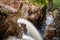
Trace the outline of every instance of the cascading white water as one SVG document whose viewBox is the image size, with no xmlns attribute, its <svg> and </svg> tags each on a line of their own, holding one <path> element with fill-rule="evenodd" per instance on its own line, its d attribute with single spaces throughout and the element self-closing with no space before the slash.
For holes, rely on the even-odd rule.
<svg viewBox="0 0 60 40">
<path fill-rule="evenodd" d="M 22 39 L 19 39 L 15 37 L 11 37 L 11 36 L 6 40 L 42 40 L 40 33 L 38 31 L 32 23 L 25 19 L 19 18 L 17 21 L 18 24 L 22 23 L 26 24 L 27 32 L 27 34 L 22 33 L 24 34 L 23 35 Z"/>
<path fill-rule="evenodd" d="M 23 19 L 19 18 L 17 22 L 18 23 L 22 23 L 26 24 L 27 31 L 27 35 L 31 36 L 33 39 L 38 40 L 42 40 L 40 33 L 38 31 L 32 23 L 25 19 Z"/>
<path fill-rule="evenodd" d="M 48 25 L 53 22 L 53 19 L 51 15 L 47 17 L 46 24 Z"/>
<path fill-rule="evenodd" d="M 48 25 L 53 22 L 54 19 L 52 15 L 53 15 L 50 11 L 49 13 L 46 17 L 46 25 Z"/>
</svg>

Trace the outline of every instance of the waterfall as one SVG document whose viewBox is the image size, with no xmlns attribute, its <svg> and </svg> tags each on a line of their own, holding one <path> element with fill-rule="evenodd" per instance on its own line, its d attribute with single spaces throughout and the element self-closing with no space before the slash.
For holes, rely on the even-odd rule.
<svg viewBox="0 0 60 40">
<path fill-rule="evenodd" d="M 38 31 L 32 23 L 25 19 L 19 18 L 17 22 L 18 23 L 22 23 L 26 24 L 27 31 L 27 35 L 29 35 L 36 40 L 42 40 L 40 33 Z"/>
</svg>

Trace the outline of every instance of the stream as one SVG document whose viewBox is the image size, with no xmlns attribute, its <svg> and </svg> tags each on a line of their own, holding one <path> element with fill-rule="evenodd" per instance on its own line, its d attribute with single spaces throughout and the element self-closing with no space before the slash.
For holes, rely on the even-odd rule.
<svg viewBox="0 0 60 40">
<path fill-rule="evenodd" d="M 52 15 L 50 15 L 46 17 L 46 19 L 45 23 L 41 26 L 43 28 L 37 31 L 41 32 L 40 33 L 43 38 L 44 34 L 44 33 L 46 26 L 53 22 L 53 20 L 54 20 Z"/>
</svg>

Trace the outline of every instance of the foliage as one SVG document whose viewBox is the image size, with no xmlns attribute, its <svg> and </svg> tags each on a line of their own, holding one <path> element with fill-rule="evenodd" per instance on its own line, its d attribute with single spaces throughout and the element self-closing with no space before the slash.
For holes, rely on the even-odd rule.
<svg viewBox="0 0 60 40">
<path fill-rule="evenodd" d="M 44 5 L 49 2 L 48 1 L 48 0 L 29 0 L 29 2 L 35 4 L 33 3 L 38 4 Z"/>
<path fill-rule="evenodd" d="M 53 3 L 52 10 L 58 9 L 56 8 L 60 7 L 60 0 L 53 0 Z"/>
<path fill-rule="evenodd" d="M 54 5 L 58 7 L 60 7 L 60 0 L 53 0 Z"/>
</svg>

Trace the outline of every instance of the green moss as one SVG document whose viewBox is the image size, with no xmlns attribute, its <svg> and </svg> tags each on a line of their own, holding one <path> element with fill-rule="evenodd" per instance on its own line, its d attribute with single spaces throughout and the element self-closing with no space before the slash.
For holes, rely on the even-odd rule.
<svg viewBox="0 0 60 40">
<path fill-rule="evenodd" d="M 60 7 L 60 0 L 53 0 L 53 4 L 54 4 L 53 8 L 54 10 L 59 7 Z"/>
<path fill-rule="evenodd" d="M 29 3 L 35 4 L 39 4 L 44 5 L 49 2 L 47 1 L 49 0 L 29 0 Z"/>
<path fill-rule="evenodd" d="M 0 12 L 8 14 L 9 12 L 9 11 L 3 8 L 0 8 Z"/>
</svg>

